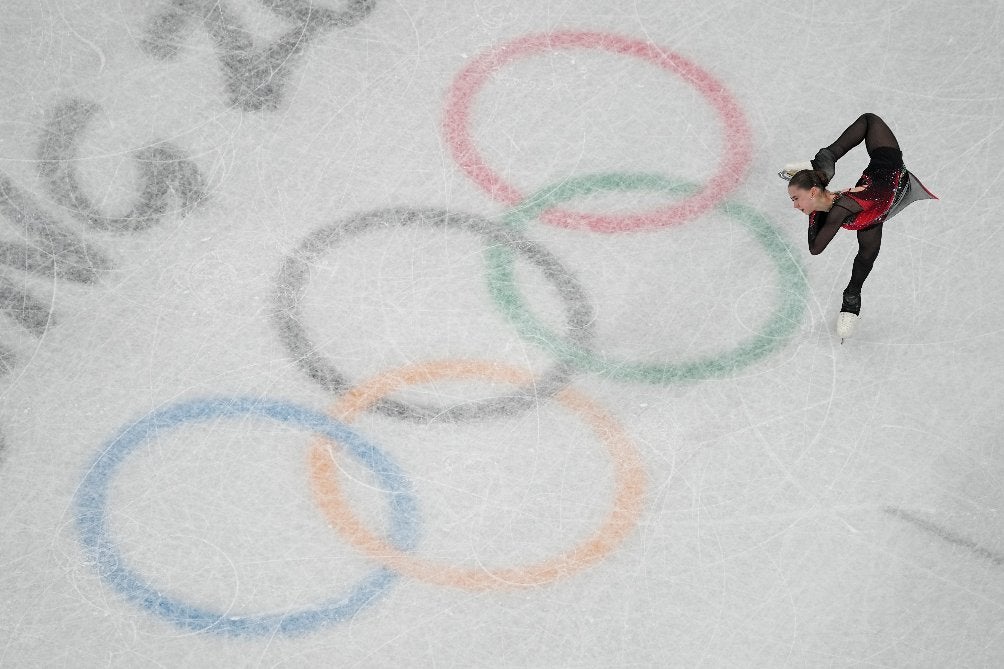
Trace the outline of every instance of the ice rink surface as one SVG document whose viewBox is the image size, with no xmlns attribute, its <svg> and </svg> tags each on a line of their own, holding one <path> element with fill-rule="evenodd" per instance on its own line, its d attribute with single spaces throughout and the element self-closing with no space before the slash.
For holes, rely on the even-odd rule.
<svg viewBox="0 0 1004 669">
<path fill-rule="evenodd" d="M 1000 220 L 1004 147 L 1004 10 L 998 2 L 751 2 L 419 0 L 12 0 L 0 21 L 0 394 L 0 667 L 998 667 L 1004 665 L 1004 269 Z M 817 258 L 806 252 L 804 215 L 792 209 L 778 171 L 786 162 L 809 159 L 863 112 L 879 113 L 896 132 L 908 166 L 941 200 L 916 203 L 886 225 L 882 252 L 864 288 L 860 330 L 842 346 L 833 329 L 857 244 L 846 230 Z M 839 162 L 834 186 L 851 187 L 868 160 L 862 146 Z"/>
</svg>

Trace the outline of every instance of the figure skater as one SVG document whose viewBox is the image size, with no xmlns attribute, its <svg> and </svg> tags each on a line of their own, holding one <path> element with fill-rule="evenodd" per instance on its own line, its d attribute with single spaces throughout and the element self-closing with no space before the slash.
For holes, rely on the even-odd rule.
<svg viewBox="0 0 1004 669">
<path fill-rule="evenodd" d="M 833 144 L 818 151 L 813 161 L 786 165 L 778 175 L 789 180 L 788 193 L 794 207 L 809 216 L 808 245 L 811 255 L 817 255 L 824 250 L 841 227 L 857 231 L 858 247 L 850 280 L 843 293 L 843 300 L 837 323 L 837 331 L 842 341 L 853 334 L 860 316 L 862 285 L 870 272 L 880 249 L 883 223 L 911 203 L 921 199 L 937 199 L 918 179 L 905 168 L 898 142 L 887 124 L 875 114 L 865 113 L 849 126 Z M 826 190 L 835 173 L 835 162 L 864 140 L 870 161 L 854 188 L 838 192 Z"/>
</svg>

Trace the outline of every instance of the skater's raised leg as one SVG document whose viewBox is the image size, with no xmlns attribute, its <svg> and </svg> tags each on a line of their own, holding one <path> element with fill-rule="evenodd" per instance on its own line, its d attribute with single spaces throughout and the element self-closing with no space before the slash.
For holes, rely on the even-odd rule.
<svg viewBox="0 0 1004 669">
<path fill-rule="evenodd" d="M 864 140 L 866 146 L 866 150 L 870 156 L 879 148 L 885 148 L 900 149 L 899 144 L 894 134 L 887 124 L 879 117 L 872 113 L 864 113 L 857 119 L 841 134 L 839 138 L 826 148 L 834 154 L 834 159 L 838 160 Z"/>
</svg>

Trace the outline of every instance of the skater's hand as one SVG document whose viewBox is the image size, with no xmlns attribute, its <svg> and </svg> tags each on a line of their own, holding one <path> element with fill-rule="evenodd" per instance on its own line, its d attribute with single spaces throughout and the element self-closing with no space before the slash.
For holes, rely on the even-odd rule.
<svg viewBox="0 0 1004 669">
<path fill-rule="evenodd" d="M 856 186 L 858 187 L 848 188 L 841 191 L 843 193 L 855 193 L 860 192 L 866 189 L 866 186 Z"/>
</svg>

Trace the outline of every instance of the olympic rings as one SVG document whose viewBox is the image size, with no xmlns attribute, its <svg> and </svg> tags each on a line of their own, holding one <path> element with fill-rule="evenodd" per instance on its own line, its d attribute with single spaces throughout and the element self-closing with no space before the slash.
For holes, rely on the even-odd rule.
<svg viewBox="0 0 1004 669">
<path fill-rule="evenodd" d="M 310 609 L 287 613 L 252 616 L 230 615 L 206 610 L 163 594 L 127 566 L 106 528 L 106 508 L 109 485 L 118 468 L 128 455 L 163 432 L 184 424 L 240 416 L 253 416 L 302 427 L 347 446 L 351 454 L 371 469 L 389 496 L 391 515 L 390 543 L 399 551 L 413 550 L 418 534 L 417 504 L 410 484 L 396 464 L 346 426 L 320 413 L 286 403 L 239 397 L 192 401 L 172 406 L 147 416 L 123 430 L 106 444 L 87 473 L 75 497 L 76 519 L 84 548 L 104 579 L 129 600 L 181 627 L 195 630 L 235 636 L 256 636 L 305 633 L 324 625 L 350 618 L 383 593 L 398 575 L 384 568 L 378 568 L 362 579 L 346 597 L 329 600 Z"/>
<path fill-rule="evenodd" d="M 398 208 L 372 211 L 330 224 L 315 231 L 285 260 L 279 274 L 273 318 L 283 343 L 298 366 L 327 391 L 341 395 L 351 384 L 315 346 L 301 321 L 299 306 L 306 289 L 310 268 L 320 256 L 347 238 L 377 227 L 417 225 L 466 231 L 481 237 L 489 247 L 498 246 L 520 254 L 543 273 L 555 286 L 564 302 L 570 340 L 579 346 L 587 346 L 593 335 L 593 313 L 583 289 L 576 279 L 552 254 L 514 230 L 510 230 L 481 216 L 435 209 Z M 512 395 L 462 403 L 442 408 L 416 405 L 386 398 L 377 401 L 373 408 L 384 415 L 424 422 L 431 420 L 463 421 L 507 414 L 531 408 L 539 397 L 550 396 L 566 385 L 572 372 L 571 364 L 559 362 Z M 492 289 L 503 294 L 515 292 L 514 283 L 498 280 Z"/>
<path fill-rule="evenodd" d="M 638 40 L 596 32 L 561 31 L 518 38 L 477 56 L 457 74 L 448 94 L 442 129 L 460 168 L 493 197 L 514 207 L 498 222 L 477 215 L 422 208 L 391 208 L 358 214 L 316 229 L 283 261 L 278 275 L 271 317 L 290 356 L 303 371 L 326 390 L 341 396 L 330 410 L 338 419 L 288 403 L 241 397 L 191 401 L 160 410 L 123 429 L 107 443 L 90 467 L 74 499 L 76 521 L 84 549 L 104 580 L 127 599 L 183 628 L 235 636 L 299 634 L 351 617 L 383 594 L 399 574 L 446 587 L 483 591 L 535 587 L 576 573 L 602 560 L 632 534 L 642 513 L 647 482 L 640 454 L 615 420 L 591 399 L 566 386 L 575 369 L 592 371 L 611 378 L 657 383 L 725 376 L 778 349 L 797 327 L 805 307 L 806 280 L 784 239 L 769 221 L 753 209 L 723 200 L 739 182 L 751 159 L 751 135 L 739 105 L 719 81 L 686 58 Z M 110 535 L 106 515 L 111 480 L 127 457 L 162 433 L 186 424 L 247 415 L 300 427 L 317 435 L 310 448 L 311 488 L 324 517 L 349 542 L 380 565 L 355 585 L 350 593 L 292 613 L 246 616 L 210 611 L 163 594 L 130 568 Z M 418 504 L 411 485 L 398 465 L 344 424 L 367 410 L 414 421 L 479 419 L 533 408 L 540 397 L 552 397 L 582 419 L 602 443 L 614 464 L 614 494 L 610 510 L 591 534 L 557 556 L 532 564 L 494 568 L 466 569 L 413 555 L 418 539 Z M 599 174 L 572 178 L 527 197 L 487 165 L 470 138 L 471 108 L 480 89 L 506 64 L 559 49 L 594 49 L 640 59 L 682 79 L 697 90 L 716 111 L 727 150 L 711 179 L 701 187 L 650 174 Z M 373 228 L 417 226 L 472 232 L 485 242 L 490 295 L 523 337 L 538 342 L 556 354 L 558 362 L 538 375 L 499 363 L 447 360 L 412 365 L 378 375 L 354 387 L 316 347 L 302 321 L 301 305 L 314 263 L 341 242 Z M 779 275 L 780 303 L 757 335 L 722 354 L 680 363 L 656 364 L 616 361 L 593 352 L 594 313 L 582 284 L 554 255 L 524 236 L 523 229 L 534 219 L 562 227 L 607 232 L 660 228 L 715 210 L 742 223 L 773 260 Z M 388 538 L 375 535 L 354 513 L 344 495 L 330 450 L 333 443 L 345 448 L 371 470 L 389 499 L 391 514 Z M 442 379 L 486 379 L 518 387 L 511 394 L 443 407 L 411 404 L 388 397 L 406 387 Z M 531 313 L 515 286 L 514 268 L 517 252 L 554 284 L 563 303 L 567 334 L 553 333 Z M 643 190 L 681 197 L 680 201 L 646 213 L 604 216 L 557 209 L 574 198 L 600 192 Z M 373 8 L 373 0 L 354 0 L 346 13 L 324 12 L 321 23 L 352 22 Z M 299 0 L 272 8 L 290 18 L 301 18 L 310 3 Z"/>
<path fill-rule="evenodd" d="M 758 334 L 729 352 L 684 363 L 654 364 L 621 361 L 602 356 L 581 345 L 562 338 L 550 331 L 530 313 L 518 294 L 508 289 L 512 282 L 512 257 L 506 250 L 495 247 L 490 252 L 490 281 L 496 301 L 524 338 L 547 347 L 561 359 L 577 367 L 617 379 L 661 383 L 717 377 L 733 372 L 758 360 L 779 348 L 798 326 L 805 307 L 806 282 L 801 268 L 783 237 L 762 214 L 746 206 L 728 202 L 718 208 L 720 212 L 741 222 L 774 261 L 780 278 L 780 304 Z M 668 180 L 658 175 L 640 174 L 597 174 L 572 179 L 542 190 L 529 198 L 525 204 L 507 213 L 503 221 L 519 230 L 546 209 L 579 196 L 597 192 L 646 190 L 680 194 L 694 192 L 695 186 Z"/>
<path fill-rule="evenodd" d="M 400 574 L 434 584 L 471 590 L 494 590 L 538 586 L 572 574 L 598 561 L 623 541 L 636 524 L 641 512 L 645 486 L 645 476 L 638 452 L 617 423 L 593 401 L 568 387 L 553 395 L 562 405 L 580 415 L 604 444 L 615 465 L 616 492 L 613 507 L 601 526 L 593 535 L 565 554 L 539 564 L 499 569 L 460 569 L 410 555 L 373 534 L 353 513 L 341 491 L 336 470 L 323 441 L 316 441 L 311 451 L 312 484 L 319 504 L 328 520 L 347 540 L 373 559 Z M 383 397 L 405 386 L 447 378 L 454 379 L 484 378 L 516 384 L 526 384 L 533 378 L 530 374 L 517 368 L 491 363 L 472 361 L 437 361 L 402 368 L 373 378 L 348 392 L 333 408 L 332 413 L 348 423 Z"/>
<path fill-rule="evenodd" d="M 526 200 L 522 192 L 486 164 L 470 137 L 470 116 L 474 98 L 492 75 L 503 66 L 525 57 L 548 53 L 558 49 L 597 49 L 638 58 L 680 77 L 695 88 L 715 109 L 724 127 L 723 146 L 727 151 L 716 173 L 705 186 L 678 203 L 642 214 L 604 216 L 568 211 L 551 211 L 541 215 L 541 220 L 564 228 L 586 228 L 598 232 L 630 231 L 673 225 L 698 216 L 713 208 L 736 187 L 751 161 L 751 134 L 740 107 L 725 87 L 710 74 L 683 56 L 645 42 L 611 34 L 592 32 L 559 31 L 525 36 L 505 43 L 472 59 L 456 76 L 449 92 L 443 123 L 444 134 L 454 158 L 465 173 L 493 198 L 514 206 Z"/>
</svg>

